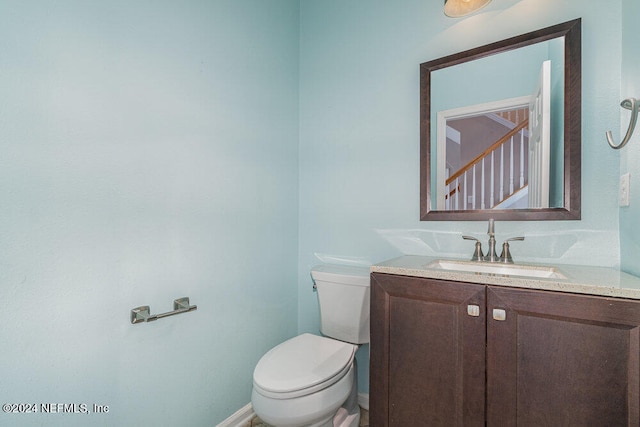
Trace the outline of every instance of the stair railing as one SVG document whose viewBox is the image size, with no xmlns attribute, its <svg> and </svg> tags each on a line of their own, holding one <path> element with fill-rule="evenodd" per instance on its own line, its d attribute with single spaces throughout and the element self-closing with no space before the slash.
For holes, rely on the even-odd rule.
<svg viewBox="0 0 640 427">
<path fill-rule="evenodd" d="M 445 209 L 450 210 L 467 210 L 469 197 L 471 198 L 471 209 L 476 210 L 479 197 L 479 209 L 486 209 L 487 205 L 492 208 L 506 199 L 526 185 L 525 174 L 525 139 L 524 134 L 529 122 L 527 117 L 515 127 L 447 179 L 445 183 Z M 519 137 L 520 141 L 519 170 L 518 183 L 516 184 L 514 151 L 514 140 Z M 496 162 L 500 168 L 499 177 L 498 196 L 495 193 Z M 508 190 L 505 184 L 505 168 L 507 168 L 508 176 Z M 508 164 L 505 160 L 505 150 L 509 156 Z M 490 194 L 487 202 L 486 192 Z M 485 165 L 490 159 L 490 166 Z M 462 195 L 462 203 L 459 202 Z"/>
</svg>

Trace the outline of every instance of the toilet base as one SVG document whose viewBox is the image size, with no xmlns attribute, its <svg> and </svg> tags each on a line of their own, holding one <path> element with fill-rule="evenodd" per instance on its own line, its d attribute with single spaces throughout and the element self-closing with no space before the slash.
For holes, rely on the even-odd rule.
<svg viewBox="0 0 640 427">
<path fill-rule="evenodd" d="M 355 358 L 353 362 L 354 368 L 354 375 L 353 384 L 350 391 L 349 397 L 338 411 L 333 418 L 333 423 L 329 426 L 338 427 L 358 427 L 360 419 L 360 408 L 358 404 L 357 387 L 357 364 Z"/>
<path fill-rule="evenodd" d="M 344 419 L 340 423 L 336 424 L 336 419 L 330 419 L 324 422 L 316 423 L 310 425 L 302 426 L 303 427 L 358 427 L 360 418 L 359 415 L 355 416 L 351 415 Z"/>
<path fill-rule="evenodd" d="M 360 420 L 360 412 L 358 407 L 356 413 L 351 414 L 344 408 L 340 408 L 337 413 L 334 417 L 329 427 L 358 427 Z"/>
<path fill-rule="evenodd" d="M 359 406 L 356 405 L 355 411 L 354 413 L 352 407 L 351 412 L 344 407 L 341 407 L 334 416 L 326 420 L 311 424 L 302 426 L 299 427 L 358 427 L 360 420 L 360 411 Z"/>
</svg>

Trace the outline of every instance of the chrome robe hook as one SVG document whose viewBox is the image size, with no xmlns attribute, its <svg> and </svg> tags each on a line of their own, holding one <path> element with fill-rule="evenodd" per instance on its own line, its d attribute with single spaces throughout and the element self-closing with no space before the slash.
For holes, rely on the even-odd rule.
<svg viewBox="0 0 640 427">
<path fill-rule="evenodd" d="M 637 119 L 638 114 L 638 110 L 640 106 L 637 99 L 633 98 L 627 98 L 620 103 L 621 107 L 631 110 L 631 117 L 628 129 L 621 143 L 617 145 L 614 142 L 612 136 L 611 131 L 607 131 L 606 134 L 607 140 L 610 146 L 614 149 L 619 149 L 625 146 L 630 139 L 634 131 Z"/>
</svg>

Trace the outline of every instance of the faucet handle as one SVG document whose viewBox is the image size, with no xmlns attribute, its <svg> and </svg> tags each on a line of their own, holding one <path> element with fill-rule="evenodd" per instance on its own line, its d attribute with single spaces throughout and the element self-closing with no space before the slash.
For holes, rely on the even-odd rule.
<svg viewBox="0 0 640 427">
<path fill-rule="evenodd" d="M 484 254 L 483 254 L 481 245 L 482 245 L 480 240 L 474 237 L 466 235 L 463 235 L 462 238 L 466 240 L 473 240 L 476 242 L 475 245 L 474 253 L 471 259 L 471 261 L 482 261 L 484 258 Z"/>
<path fill-rule="evenodd" d="M 520 237 L 516 237 L 510 238 L 505 240 L 505 242 L 514 241 L 521 241 L 525 240 L 525 237 L 521 236 Z"/>
<path fill-rule="evenodd" d="M 499 258 L 499 261 L 505 263 L 513 263 L 513 260 L 510 251 L 509 246 L 509 242 L 512 241 L 521 241 L 525 240 L 525 237 L 515 237 L 504 240 L 502 252 Z"/>
</svg>

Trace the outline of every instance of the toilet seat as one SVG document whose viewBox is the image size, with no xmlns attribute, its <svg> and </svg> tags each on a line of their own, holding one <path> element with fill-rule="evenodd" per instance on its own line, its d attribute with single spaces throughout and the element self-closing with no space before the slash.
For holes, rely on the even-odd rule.
<svg viewBox="0 0 640 427">
<path fill-rule="evenodd" d="M 328 338 L 305 333 L 284 342 L 273 348 L 262 357 L 256 366 L 253 377 L 255 390 L 264 396 L 276 399 L 287 399 L 303 396 L 327 388 L 341 379 L 350 370 L 358 346 Z"/>
</svg>

